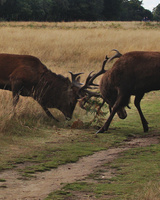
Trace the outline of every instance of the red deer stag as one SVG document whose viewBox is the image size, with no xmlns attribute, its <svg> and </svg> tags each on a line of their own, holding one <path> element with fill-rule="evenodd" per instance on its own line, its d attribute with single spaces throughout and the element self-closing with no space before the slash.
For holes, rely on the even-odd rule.
<svg viewBox="0 0 160 200">
<path fill-rule="evenodd" d="M 117 51 L 116 55 L 110 58 L 108 62 L 119 56 L 119 58 L 114 64 L 112 68 L 106 71 L 101 80 L 100 85 L 100 91 L 105 102 L 108 103 L 111 108 L 111 112 L 109 117 L 104 125 L 97 133 L 102 133 L 105 131 L 107 131 L 114 116 L 116 112 L 121 119 L 126 119 L 127 115 L 125 108 L 129 104 L 131 95 L 135 96 L 134 104 L 138 111 L 140 116 L 144 131 L 144 132 L 148 132 L 148 123 L 143 114 L 140 105 L 140 103 L 145 93 L 156 90 L 160 90 L 160 52 L 142 51 L 137 51 L 129 52 L 123 55 L 122 55 L 116 50 Z"/>
<path fill-rule="evenodd" d="M 143 114 L 140 105 L 140 103 L 145 93 L 156 90 L 160 90 L 160 52 L 142 51 L 137 51 L 129 52 L 123 55 L 116 50 L 114 50 L 118 52 L 112 57 L 107 61 L 109 62 L 115 58 L 119 58 L 114 64 L 112 68 L 106 71 L 101 79 L 100 84 L 100 90 L 103 100 L 109 105 L 110 111 L 110 115 L 102 128 L 98 129 L 97 133 L 102 133 L 105 131 L 107 131 L 113 118 L 116 112 L 118 114 L 119 118 L 124 119 L 128 116 L 125 109 L 126 105 L 129 109 L 128 103 L 129 105 L 131 95 L 135 96 L 134 104 L 138 111 L 140 116 L 144 131 L 144 132 L 148 132 L 148 123 Z"/>
<path fill-rule="evenodd" d="M 19 95 L 25 96 L 29 96 L 35 99 L 42 107 L 48 116 L 52 118 L 57 121 L 58 121 L 50 112 L 47 108 L 56 108 L 60 110 L 64 114 L 66 118 L 71 118 L 78 99 L 84 95 L 88 92 L 85 88 L 79 91 L 82 86 L 79 82 L 79 75 L 83 73 L 73 74 L 70 71 L 72 78 L 72 82 L 67 78 L 63 77 L 62 75 L 58 75 L 50 71 L 38 58 L 28 55 L 1 54 L 0 55 L 0 89 L 8 90 L 12 91 L 13 97 L 13 103 L 14 109 L 17 104 L 19 99 Z"/>
</svg>

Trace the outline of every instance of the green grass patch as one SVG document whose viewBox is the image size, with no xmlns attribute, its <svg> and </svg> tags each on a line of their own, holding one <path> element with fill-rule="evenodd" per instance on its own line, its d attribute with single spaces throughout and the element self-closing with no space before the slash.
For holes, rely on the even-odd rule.
<svg viewBox="0 0 160 200">
<path fill-rule="evenodd" d="M 26 156 L 21 156 L 7 163 L 3 166 L 1 166 L 1 170 L 9 167 L 11 168 L 21 163 L 30 163 L 30 165 L 25 167 L 25 168 L 20 170 L 25 176 L 29 176 L 26 174 L 33 174 L 36 172 L 41 172 L 55 168 L 63 164 L 70 163 L 78 161 L 79 158 L 84 156 L 93 154 L 94 152 L 106 149 L 118 143 L 123 141 L 126 137 L 122 135 L 117 136 L 116 134 L 100 134 L 96 139 L 93 134 L 82 133 L 82 131 L 81 130 L 81 135 L 76 136 L 75 140 L 70 138 L 66 139 L 66 141 L 59 141 L 59 144 L 55 143 L 46 143 L 42 148 L 42 149 L 35 152 L 32 152 Z"/>
<path fill-rule="evenodd" d="M 128 115 L 127 119 L 121 121 L 116 115 L 114 118 L 108 131 L 95 137 L 94 133 L 97 131 L 95 125 L 91 125 L 78 128 L 71 128 L 72 123 L 77 119 L 73 118 L 72 122 L 67 122 L 55 123 L 44 117 L 40 118 L 35 116 L 33 118 L 28 114 L 11 119 L 6 127 L 6 132 L 0 135 L 1 142 L 0 151 L 0 171 L 13 168 L 18 171 L 22 175 L 22 179 L 34 177 L 35 172 L 41 172 L 55 168 L 63 164 L 75 162 L 81 157 L 92 154 L 97 151 L 105 150 L 111 147 L 117 147 L 130 138 L 150 135 L 155 134 L 159 134 L 160 128 L 159 124 L 160 118 L 158 110 L 159 108 L 159 93 L 160 92 L 145 96 L 147 97 L 142 102 L 142 109 L 147 120 L 148 120 L 150 129 L 148 133 L 143 133 L 141 122 L 136 109 L 132 103 L 131 106 L 132 110 L 127 109 Z M 111 196 L 111 199 L 132 199 L 137 191 L 142 191 L 148 187 L 154 191 L 154 186 L 148 184 L 148 182 L 158 185 L 159 179 L 159 170 L 160 164 L 159 145 L 154 145 L 154 146 L 132 150 L 125 153 L 118 159 L 111 164 L 105 165 L 116 170 L 116 176 L 106 180 L 98 177 L 101 172 L 96 173 L 96 180 L 98 183 L 77 182 L 66 186 L 61 190 L 50 195 L 49 199 L 65 199 L 65 195 L 76 196 L 72 192 L 76 191 L 89 193 L 98 198 L 104 199 L 108 196 Z M 84 125 L 88 120 L 90 115 L 83 115 L 82 118 Z M 80 119 L 81 115 L 75 113 L 75 116 Z M 22 164 L 22 168 L 18 168 L 16 167 Z M 53 198 L 55 194 L 57 198 Z"/>
<path fill-rule="evenodd" d="M 65 185 L 61 190 L 51 193 L 47 200 L 59 199 L 68 199 L 59 193 L 62 191 L 70 194 L 72 198 L 69 199 L 76 199 L 76 192 L 83 194 L 85 193 L 90 194 L 95 198 L 104 200 L 105 199 L 110 199 L 114 200 L 123 199 L 133 200 L 160 199 L 160 159 L 160 145 L 158 144 L 147 147 L 143 147 L 132 149 L 126 152 L 122 153 L 120 157 L 111 163 L 109 163 L 102 167 L 102 170 L 97 171 L 93 174 L 89 175 L 89 179 L 94 180 L 88 182 L 87 179 L 82 182 L 80 181 Z M 152 95 L 147 95 L 142 102 L 142 109 L 146 118 L 149 123 L 149 133 L 143 133 L 143 129 L 141 123 L 140 118 L 136 109 L 132 103 L 131 106 L 131 110 L 127 109 L 128 115 L 127 119 L 121 120 L 115 117 L 108 132 L 104 134 L 100 134 L 97 139 L 99 143 L 99 139 L 100 137 L 102 142 L 101 147 L 104 141 L 105 142 L 111 141 L 111 137 L 114 141 L 114 144 L 111 146 L 119 146 L 122 141 L 130 137 L 141 137 L 154 134 L 159 135 L 160 130 L 159 125 L 160 116 L 158 111 L 159 107 L 159 93 L 152 93 Z M 110 168 L 114 172 L 112 178 L 102 178 L 103 174 Z"/>
<path fill-rule="evenodd" d="M 0 182 L 6 182 L 6 180 L 4 179 L 0 179 Z"/>
<path fill-rule="evenodd" d="M 51 194 L 45 199 L 48 200 L 53 199 L 57 200 L 61 200 L 69 198 L 73 196 L 70 192 L 62 191 L 57 191 L 53 194 Z"/>
<path fill-rule="evenodd" d="M 109 169 L 114 169 L 114 174 L 113 178 L 106 178 L 108 179 L 99 178 L 97 183 L 80 182 L 78 181 L 74 183 L 68 184 L 63 187 L 62 191 L 69 193 L 73 195 L 77 191 L 83 193 L 85 192 L 94 194 L 94 197 L 98 199 L 104 199 L 104 197 L 115 200 L 122 199 L 126 199 L 130 200 L 131 199 L 135 200 L 136 199 L 160 199 L 160 167 L 160 144 L 156 145 L 153 145 L 149 147 L 138 148 L 132 149 L 126 152 L 122 153 L 120 157 L 111 163 L 107 164 L 103 167 L 103 171 L 95 172 L 97 176 L 102 177 L 102 174 Z M 58 199 L 64 199 L 60 193 L 60 191 L 56 191 L 56 192 L 49 195 L 51 196 L 46 199 L 49 200 L 53 200 L 56 193 Z M 152 197 L 150 196 L 152 192 Z M 148 188 L 148 190 L 145 189 Z"/>
</svg>

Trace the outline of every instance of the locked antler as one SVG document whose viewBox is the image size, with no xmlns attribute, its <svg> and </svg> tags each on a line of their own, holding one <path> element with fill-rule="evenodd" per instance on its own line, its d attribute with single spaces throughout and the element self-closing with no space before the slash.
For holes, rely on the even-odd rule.
<svg viewBox="0 0 160 200">
<path fill-rule="evenodd" d="M 79 92 L 80 96 L 82 92 L 83 94 L 85 91 L 86 95 L 84 95 L 86 96 L 82 95 L 83 97 L 79 100 L 79 104 L 81 108 L 85 109 L 84 105 L 87 103 L 90 98 L 94 96 L 95 97 L 101 97 L 101 95 L 100 94 L 96 92 L 92 92 L 86 89 L 95 89 L 95 87 L 90 87 L 93 86 L 100 86 L 92 82 L 97 78 L 97 77 L 106 72 L 105 68 L 104 70 L 105 65 L 109 58 L 106 56 L 104 61 L 103 62 L 101 69 L 98 73 L 91 75 L 93 72 L 93 71 L 90 73 L 89 74 L 84 85 L 80 88 Z"/>
<path fill-rule="evenodd" d="M 80 83 L 80 76 L 78 76 L 85 73 L 80 73 L 74 74 L 70 71 L 68 72 L 71 74 L 72 84 L 78 87 L 82 87 L 80 86 L 84 84 Z"/>
<path fill-rule="evenodd" d="M 112 49 L 112 51 L 116 51 L 116 54 L 110 58 L 109 57 L 108 63 L 112 60 L 116 58 L 119 58 L 123 55 L 116 49 Z"/>
<path fill-rule="evenodd" d="M 104 70 L 105 65 L 109 58 L 106 56 L 105 60 L 103 62 L 101 70 L 97 73 L 92 75 L 90 75 L 94 72 L 93 71 L 89 73 L 89 74 L 84 85 L 84 86 L 81 87 L 79 91 L 79 93 L 84 90 L 88 88 L 91 89 L 96 89 L 91 87 L 92 86 L 100 86 L 98 85 L 93 83 L 94 79 L 101 75 L 102 74 L 106 72 L 105 68 Z"/>
</svg>

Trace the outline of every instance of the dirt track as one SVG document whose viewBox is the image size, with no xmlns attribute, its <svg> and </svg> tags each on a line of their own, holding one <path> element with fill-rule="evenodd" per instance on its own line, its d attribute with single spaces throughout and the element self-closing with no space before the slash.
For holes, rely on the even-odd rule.
<svg viewBox="0 0 160 200">
<path fill-rule="evenodd" d="M 0 200 L 42 200 L 47 197 L 49 193 L 54 191 L 63 187 L 62 183 L 71 183 L 77 180 L 83 179 L 96 170 L 96 168 L 102 166 L 102 165 L 115 159 L 118 157 L 119 153 L 135 147 L 146 146 L 159 143 L 160 137 L 156 136 L 151 137 L 134 139 L 130 141 L 125 143 L 121 148 L 113 148 L 103 151 L 98 152 L 90 156 L 81 158 L 78 162 L 70 164 L 63 165 L 53 170 L 41 173 L 36 173 L 36 178 L 29 180 L 25 180 L 21 179 L 20 174 L 15 170 L 8 170 L 0 173 L 0 179 L 5 179 L 6 182 L 0 184 Z"/>
</svg>

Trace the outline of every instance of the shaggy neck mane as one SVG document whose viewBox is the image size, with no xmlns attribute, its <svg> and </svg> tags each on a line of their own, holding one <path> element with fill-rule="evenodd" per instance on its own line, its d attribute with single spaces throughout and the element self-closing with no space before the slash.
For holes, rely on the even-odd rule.
<svg viewBox="0 0 160 200">
<path fill-rule="evenodd" d="M 67 77 L 62 76 L 64 75 L 57 74 L 53 72 L 50 70 L 46 70 L 42 75 L 42 79 L 52 84 L 57 83 L 59 83 L 61 85 L 67 82 L 67 79 L 69 82 L 69 78 Z"/>
</svg>

